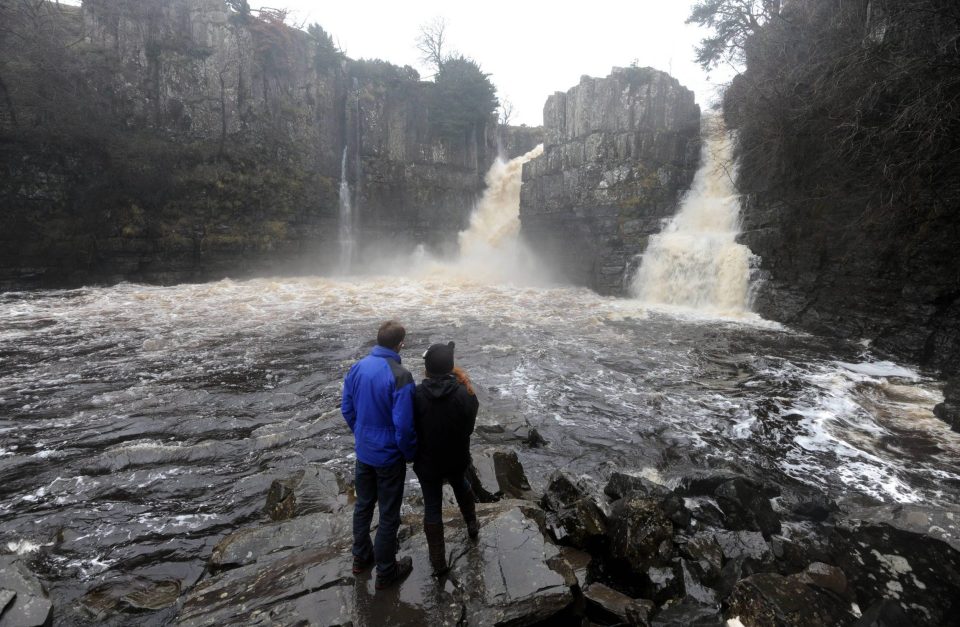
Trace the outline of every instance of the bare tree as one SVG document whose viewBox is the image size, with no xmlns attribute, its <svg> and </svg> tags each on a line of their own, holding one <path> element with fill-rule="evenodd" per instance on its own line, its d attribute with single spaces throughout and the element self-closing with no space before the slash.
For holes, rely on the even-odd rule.
<svg viewBox="0 0 960 627">
<path fill-rule="evenodd" d="M 442 66 L 448 53 L 445 47 L 447 43 L 446 36 L 446 20 L 441 17 L 436 17 L 431 21 L 420 25 L 420 33 L 416 40 L 416 47 L 421 53 L 421 59 L 438 73 Z"/>
<path fill-rule="evenodd" d="M 502 126 L 508 126 L 514 113 L 514 105 L 508 98 L 502 98 L 500 101 L 500 106 L 498 112 L 498 123 Z"/>
</svg>

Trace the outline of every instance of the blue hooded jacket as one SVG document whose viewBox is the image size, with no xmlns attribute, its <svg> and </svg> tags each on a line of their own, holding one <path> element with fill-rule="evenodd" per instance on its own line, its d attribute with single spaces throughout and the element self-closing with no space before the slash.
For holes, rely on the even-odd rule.
<svg viewBox="0 0 960 627">
<path fill-rule="evenodd" d="M 416 452 L 416 438 L 413 419 L 413 398 L 415 386 L 412 374 L 401 365 L 401 357 L 394 351 L 378 345 L 371 350 L 370 354 L 359 361 L 351 368 L 344 381 L 341 408 L 342 413 L 355 438 L 355 449 L 358 460 L 371 466 L 382 467 L 390 466 L 402 460 L 411 462 Z"/>
</svg>

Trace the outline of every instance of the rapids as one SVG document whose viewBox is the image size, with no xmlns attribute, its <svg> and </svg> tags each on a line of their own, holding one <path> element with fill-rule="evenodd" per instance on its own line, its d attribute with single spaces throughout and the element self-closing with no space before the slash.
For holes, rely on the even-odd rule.
<svg viewBox="0 0 960 627">
<path fill-rule="evenodd" d="M 960 492 L 960 438 L 929 412 L 940 396 L 935 383 L 906 368 L 876 361 L 863 346 L 809 337 L 759 320 L 706 318 L 649 308 L 638 301 L 602 297 L 582 288 L 515 287 L 425 278 L 381 277 L 344 279 L 299 278 L 159 287 L 125 284 L 107 288 L 0 294 L 0 524 L 6 549 L 32 554 L 60 609 L 102 582 L 138 576 L 179 579 L 186 587 L 199 577 L 217 539 L 246 522 L 260 518 L 268 485 L 311 461 L 351 474 L 352 439 L 338 412 L 340 381 L 350 364 L 370 348 L 378 321 L 392 316 L 409 328 L 405 362 L 420 379 L 419 355 L 433 341 L 457 340 L 458 362 L 474 376 L 481 402 L 480 425 L 531 423 L 550 444 L 519 453 L 536 488 L 555 467 L 600 477 L 613 468 L 634 471 L 665 482 L 692 468 L 754 468 L 777 482 L 811 483 L 834 497 L 899 502 L 956 503 Z"/>
</svg>

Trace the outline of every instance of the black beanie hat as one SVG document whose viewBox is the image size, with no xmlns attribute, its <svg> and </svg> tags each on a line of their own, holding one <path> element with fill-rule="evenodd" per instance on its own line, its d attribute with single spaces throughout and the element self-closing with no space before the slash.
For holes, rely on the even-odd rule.
<svg viewBox="0 0 960 627">
<path fill-rule="evenodd" d="M 450 373 L 454 367 L 454 351 L 455 343 L 451 341 L 446 344 L 432 344 L 423 355 L 426 371 L 432 375 L 442 375 Z"/>
</svg>

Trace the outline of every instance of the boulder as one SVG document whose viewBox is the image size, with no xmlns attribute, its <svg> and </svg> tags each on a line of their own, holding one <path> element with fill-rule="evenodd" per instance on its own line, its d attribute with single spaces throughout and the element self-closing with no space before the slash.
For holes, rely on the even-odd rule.
<svg viewBox="0 0 960 627">
<path fill-rule="evenodd" d="M 767 625 L 779 627 L 828 627 L 849 622 L 853 619 L 850 603 L 842 600 L 835 596 L 817 591 L 794 577 L 787 577 L 774 573 L 759 573 L 738 581 L 727 603 L 728 607 L 727 616 L 736 617 L 745 625 Z"/>
<path fill-rule="evenodd" d="M 948 624 L 955 619 L 954 608 L 944 600 L 955 599 L 960 588 L 960 508 L 940 509 L 911 505 L 890 505 L 877 507 L 850 508 L 836 524 L 831 542 L 836 560 L 835 565 L 844 572 L 861 606 L 870 606 L 888 597 L 899 601 L 913 623 L 935 625 Z"/>
<path fill-rule="evenodd" d="M 588 577 L 590 567 L 593 560 L 593 556 L 586 552 L 569 546 L 561 546 L 558 556 L 552 559 L 549 564 L 553 569 L 562 574 L 570 587 L 577 586 L 582 589 L 586 584 Z"/>
<path fill-rule="evenodd" d="M 647 625 L 649 615 L 654 607 L 653 602 L 645 599 L 634 599 L 601 583 L 592 583 L 582 591 L 587 602 L 587 613 L 593 620 L 606 621 L 613 621 L 630 625 Z"/>
<path fill-rule="evenodd" d="M 934 415 L 946 423 L 955 431 L 960 432 L 960 377 L 954 377 L 949 380 L 944 390 L 944 401 L 938 404 L 934 408 Z"/>
<path fill-rule="evenodd" d="M 846 576 L 841 569 L 821 562 L 813 562 L 802 572 L 792 576 L 797 581 L 804 584 L 826 590 L 853 602 L 853 596 L 850 590 Z"/>
<path fill-rule="evenodd" d="M 669 544 L 673 537 L 673 524 L 663 511 L 660 500 L 644 498 L 636 494 L 630 494 L 615 503 L 608 519 L 607 532 L 610 556 L 625 565 L 634 572 L 643 573 L 651 566 L 664 565 L 671 557 L 669 549 L 666 556 L 661 550 L 661 544 Z"/>
<path fill-rule="evenodd" d="M 653 482 L 643 477 L 628 474 L 620 472 L 614 472 L 611 475 L 603 491 L 612 500 L 617 500 L 627 495 L 627 493 L 634 492 L 646 497 L 666 497 L 672 493 L 667 487 Z"/>
<path fill-rule="evenodd" d="M 0 624 L 21 627 L 36 627 L 49 625 L 53 617 L 53 607 L 45 589 L 39 580 L 27 567 L 18 555 L 1 555 L 0 560 L 0 591 L 5 602 L 0 618 Z"/>
<path fill-rule="evenodd" d="M 716 605 L 718 601 L 716 592 L 702 583 L 704 578 L 704 574 L 697 564 L 680 558 L 680 570 L 682 577 L 683 587 L 685 596 L 705 605 Z"/>
<path fill-rule="evenodd" d="M 913 624 L 904 611 L 900 603 L 893 599 L 883 599 L 871 605 L 851 627 L 913 627 Z"/>
<path fill-rule="evenodd" d="M 607 528 L 606 516 L 590 495 L 589 497 L 583 488 L 563 471 L 557 471 L 551 477 L 541 503 L 548 512 L 547 524 L 553 538 L 559 542 L 581 548 L 598 547 L 605 536 Z"/>
<path fill-rule="evenodd" d="M 510 498 L 531 499 L 533 495 L 527 477 L 515 451 L 504 449 L 487 449 L 473 454 L 472 472 L 468 472 L 468 478 L 474 487 L 479 502 L 489 502 L 502 497 Z"/>
<path fill-rule="evenodd" d="M 766 541 L 760 532 L 750 531 L 733 531 L 718 530 L 702 532 L 694 536 L 695 538 L 707 536 L 712 536 L 720 547 L 726 560 L 735 560 L 743 562 L 754 568 L 761 568 L 769 566 L 773 560 L 773 556 L 770 545 Z"/>
<path fill-rule="evenodd" d="M 725 624 L 719 607 L 714 605 L 705 605 L 689 598 L 685 598 L 678 602 L 667 605 L 656 614 L 651 621 L 651 627 L 721 627 Z"/>
<path fill-rule="evenodd" d="M 778 515 L 774 512 L 769 499 L 763 492 L 760 485 L 742 478 L 738 478 L 723 483 L 715 490 L 714 495 L 718 504 L 725 516 L 725 525 L 728 529 L 761 531 L 765 537 L 780 533 L 781 529 L 781 523 Z"/>
<path fill-rule="evenodd" d="M 647 571 L 646 575 L 649 582 L 649 588 L 644 593 L 656 602 L 661 604 L 678 597 L 682 595 L 682 589 L 683 581 L 675 565 L 672 564 L 664 567 L 650 567 Z"/>
<path fill-rule="evenodd" d="M 268 492 L 265 510 L 270 518 L 275 521 L 287 520 L 297 516 L 319 512 L 335 512 L 344 509 L 348 502 L 345 481 L 338 475 L 319 464 L 309 464 L 306 468 L 302 469 L 290 477 L 273 481 Z"/>
<path fill-rule="evenodd" d="M 719 578 L 723 564 L 723 550 L 714 535 L 707 533 L 702 533 L 685 540 L 679 544 L 681 553 L 698 565 L 703 573 L 705 582 L 715 581 Z"/>
</svg>

